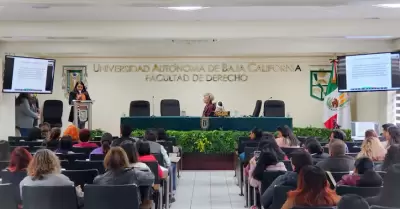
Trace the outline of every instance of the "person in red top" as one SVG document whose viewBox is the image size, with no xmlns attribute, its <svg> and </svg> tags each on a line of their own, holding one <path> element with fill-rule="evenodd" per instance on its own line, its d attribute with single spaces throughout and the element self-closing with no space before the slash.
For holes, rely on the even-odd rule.
<svg viewBox="0 0 400 209">
<path fill-rule="evenodd" d="M 150 146 L 148 142 L 140 141 L 139 140 L 136 144 L 137 149 L 138 151 L 139 157 L 139 161 L 142 162 L 157 162 L 157 160 L 150 152 Z M 162 169 L 160 165 L 158 165 L 158 174 L 161 179 L 163 177 L 163 173 Z"/>
<path fill-rule="evenodd" d="M 202 116 L 205 117 L 209 117 L 214 116 L 214 113 L 216 108 L 215 104 L 212 103 L 214 99 L 214 96 L 210 93 L 206 93 L 204 96 L 203 100 L 206 105 L 205 105 Z"/>
<path fill-rule="evenodd" d="M 90 132 L 88 129 L 81 129 L 79 133 L 79 137 L 80 141 L 78 144 L 73 145 L 73 147 L 91 148 L 96 148 L 98 147 L 96 143 L 92 143 L 88 141 L 91 139 Z"/>
</svg>

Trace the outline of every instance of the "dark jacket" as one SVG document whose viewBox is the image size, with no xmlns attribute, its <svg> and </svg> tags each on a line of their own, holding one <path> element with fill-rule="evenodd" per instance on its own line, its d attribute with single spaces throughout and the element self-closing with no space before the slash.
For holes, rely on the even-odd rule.
<svg viewBox="0 0 400 209">
<path fill-rule="evenodd" d="M 126 168 L 119 171 L 112 171 L 110 170 L 103 174 L 98 176 L 94 179 L 93 184 L 104 185 L 116 185 L 135 184 L 139 186 L 151 186 L 154 182 L 155 177 L 154 176 L 152 172 L 135 170 L 134 168 Z"/>
<path fill-rule="evenodd" d="M 128 137 L 120 137 L 122 138 L 114 139 L 111 144 L 112 147 L 119 146 L 123 143 L 122 142 L 126 141 L 130 141 L 134 143 L 136 142 L 136 140 L 132 138 Z"/>
<path fill-rule="evenodd" d="M 341 172 L 352 171 L 354 168 L 355 159 L 354 158 L 350 156 L 343 155 L 341 156 L 332 156 L 324 160 L 323 160 L 316 164 L 316 165 L 326 171 L 335 172 Z"/>
<path fill-rule="evenodd" d="M 45 142 L 44 143 L 44 144 L 48 150 L 49 149 L 53 151 L 58 149 L 57 148 L 59 147 L 59 140 L 57 139 L 52 139 L 52 140 Z"/>
<path fill-rule="evenodd" d="M 325 159 L 329 158 L 329 154 L 325 153 L 318 154 L 316 153 L 311 155 L 312 157 L 313 162 L 317 163 Z"/>
<path fill-rule="evenodd" d="M 75 100 L 77 96 L 78 93 L 73 91 L 71 93 L 70 91 L 69 98 L 69 105 L 74 105 L 73 104 L 73 100 Z M 71 106 L 71 108 L 69 118 L 69 122 L 73 122 L 74 118 L 74 110 L 73 106 Z M 83 92 L 81 93 L 85 94 L 86 100 L 91 100 L 91 99 L 88 92 Z"/>
<path fill-rule="evenodd" d="M 288 171 L 286 173 L 282 175 L 277 177 L 266 190 L 262 195 L 261 198 L 261 204 L 262 204 L 264 208 L 269 208 L 272 203 L 273 199 L 274 187 L 277 186 L 293 186 L 293 188 L 296 188 L 297 186 L 297 178 L 298 174 L 296 172 Z"/>
<path fill-rule="evenodd" d="M 205 105 L 202 116 L 205 117 L 210 117 L 214 116 L 214 113 L 216 108 L 215 104 L 211 103 L 210 103 L 206 105 Z"/>
</svg>

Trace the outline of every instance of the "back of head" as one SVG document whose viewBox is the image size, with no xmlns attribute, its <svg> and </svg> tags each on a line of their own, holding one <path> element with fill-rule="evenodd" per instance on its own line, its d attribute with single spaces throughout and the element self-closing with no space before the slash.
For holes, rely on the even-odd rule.
<svg viewBox="0 0 400 209">
<path fill-rule="evenodd" d="M 316 140 L 310 140 L 305 144 L 306 146 L 306 148 L 310 154 L 321 154 L 323 153 L 323 149 L 320 143 Z"/>
<path fill-rule="evenodd" d="M 254 128 L 250 131 L 255 135 L 255 137 L 258 139 L 262 138 L 263 134 L 262 130 L 258 128 Z"/>
<path fill-rule="evenodd" d="M 138 141 L 136 144 L 139 156 L 151 155 L 149 154 L 151 154 L 150 150 L 150 146 L 148 142 L 144 141 Z"/>
<path fill-rule="evenodd" d="M 72 125 L 69 125 L 66 129 L 63 134 L 63 136 L 70 136 L 73 141 L 75 141 L 79 140 L 79 130 L 76 126 Z"/>
<path fill-rule="evenodd" d="M 369 205 L 367 201 L 362 197 L 358 195 L 354 194 L 347 194 L 343 196 L 342 197 L 340 201 L 339 201 L 337 205 L 337 209 L 369 209 Z"/>
<path fill-rule="evenodd" d="M 168 141 L 166 140 L 168 140 L 168 136 L 165 130 L 166 129 L 160 128 L 158 129 L 157 130 L 157 136 L 158 140 Z"/>
<path fill-rule="evenodd" d="M 314 141 L 318 141 L 316 137 L 307 137 L 302 145 L 302 147 L 307 147 L 307 144 Z"/>
<path fill-rule="evenodd" d="M 61 129 L 56 127 L 52 128 L 51 130 L 49 139 L 52 140 L 58 140 L 60 138 L 61 134 Z"/>
<path fill-rule="evenodd" d="M 346 145 L 342 140 L 338 139 L 334 139 L 334 140 L 330 142 L 329 147 L 329 152 L 331 156 L 341 156 L 345 155 L 346 149 Z"/>
<path fill-rule="evenodd" d="M 395 144 L 395 145 L 390 146 L 385 156 L 385 158 L 382 166 L 382 170 L 384 170 L 388 169 L 391 165 L 395 164 L 399 164 L 400 162 L 400 146 L 399 144 Z"/>
<path fill-rule="evenodd" d="M 388 132 L 390 137 L 389 144 L 392 145 L 396 144 L 400 144 L 400 129 L 396 126 L 392 126 L 388 128 Z"/>
<path fill-rule="evenodd" d="M 81 129 L 79 132 L 79 138 L 81 142 L 88 142 L 90 140 L 91 136 L 91 134 L 89 130 L 87 129 Z"/>
<path fill-rule="evenodd" d="M 276 157 L 278 161 L 280 161 L 284 160 L 285 156 L 285 154 L 278 145 L 275 140 L 266 140 L 266 142 L 262 148 L 262 153 L 268 153 L 266 152 L 272 153 Z"/>
<path fill-rule="evenodd" d="M 113 136 L 110 133 L 106 132 L 105 134 L 104 132 L 101 138 L 101 145 L 103 150 L 103 154 L 106 154 L 110 149 L 111 144 L 113 140 Z"/>
<path fill-rule="evenodd" d="M 392 126 L 396 126 L 395 125 L 391 123 L 387 123 L 382 125 L 382 129 L 385 131 L 388 131 L 388 128 Z"/>
<path fill-rule="evenodd" d="M 289 144 L 287 145 L 294 146 L 299 146 L 300 144 L 299 140 L 297 138 L 292 131 L 289 126 L 285 125 L 283 128 L 283 130 L 282 134 L 284 138 L 289 139 Z"/>
<path fill-rule="evenodd" d="M 335 139 L 339 139 L 343 141 L 347 140 L 346 139 L 346 134 L 341 130 L 339 129 L 334 130 L 332 131 L 333 135 L 334 140 Z"/>
<path fill-rule="evenodd" d="M 376 133 L 373 129 L 368 129 L 370 130 L 366 130 L 365 134 L 365 138 L 378 137 Z"/>
<path fill-rule="evenodd" d="M 32 127 L 34 128 L 31 128 L 28 135 L 28 139 L 26 140 L 31 141 L 35 141 L 39 139 L 42 139 L 42 134 L 40 129 L 36 127 Z"/>
<path fill-rule="evenodd" d="M 399 182 L 400 176 L 400 164 L 396 164 L 391 166 L 387 169 L 387 172 L 384 178 L 384 182 L 383 189 L 380 195 L 379 195 L 381 199 L 380 202 L 386 204 L 383 206 L 390 207 L 400 208 L 400 200 L 398 197 L 398 195 L 400 191 L 400 180 Z"/>
<path fill-rule="evenodd" d="M 58 158 L 51 150 L 46 149 L 42 149 L 38 151 L 37 151 L 33 157 L 33 158 L 29 165 L 27 170 L 28 175 L 32 177 L 32 180 L 39 180 L 43 179 L 44 175 L 56 173 L 60 173 L 61 171 L 60 162 Z"/>
<path fill-rule="evenodd" d="M 129 163 L 128 158 L 124 150 L 120 147 L 112 147 L 106 155 L 104 159 L 104 166 L 106 170 L 112 170 L 114 171 L 119 170 L 125 168 L 129 166 Z"/>
<path fill-rule="evenodd" d="M 132 133 L 132 129 L 131 127 L 126 125 L 122 125 L 121 130 L 121 136 L 124 137 L 130 137 L 131 133 Z"/>
<path fill-rule="evenodd" d="M 357 171 L 357 173 L 361 175 L 368 171 L 370 171 L 374 169 L 374 164 L 372 160 L 370 158 L 366 157 L 360 157 L 362 158 L 358 158 L 355 162 L 355 167 Z"/>
<path fill-rule="evenodd" d="M 294 167 L 294 171 L 298 173 L 299 173 L 304 166 L 313 165 L 312 160 L 312 158 L 310 154 L 304 150 L 297 150 L 291 153 L 291 162 Z"/>
<path fill-rule="evenodd" d="M 130 164 L 137 163 L 138 161 L 138 153 L 135 144 L 131 141 L 123 141 L 120 146 L 121 146 L 126 153 Z"/>
<path fill-rule="evenodd" d="M 12 172 L 16 172 L 21 171 L 27 168 L 28 166 L 28 165 L 32 159 L 32 155 L 24 148 L 22 147 L 18 147 L 14 149 L 11 154 L 10 161 L 8 169 L 9 170 Z"/>
<path fill-rule="evenodd" d="M 156 131 L 153 129 L 147 129 L 144 136 L 144 140 L 149 141 L 153 141 L 153 142 L 157 141 L 157 135 L 158 135 Z"/>
<path fill-rule="evenodd" d="M 65 136 L 61 137 L 61 138 L 59 142 L 59 149 L 63 151 L 71 151 L 73 146 L 72 138 L 69 136 Z"/>
</svg>

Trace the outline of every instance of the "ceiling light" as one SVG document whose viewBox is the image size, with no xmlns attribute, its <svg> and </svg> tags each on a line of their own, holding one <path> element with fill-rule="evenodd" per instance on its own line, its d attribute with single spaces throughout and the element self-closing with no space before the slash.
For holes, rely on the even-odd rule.
<svg viewBox="0 0 400 209">
<path fill-rule="evenodd" d="M 400 8 L 400 4 L 378 4 L 373 6 L 376 6 L 374 7 L 389 8 Z"/>
<path fill-rule="evenodd" d="M 346 39 L 386 39 L 393 38 L 392 36 L 345 36 Z"/>
<path fill-rule="evenodd" d="M 183 11 L 193 11 L 205 9 L 209 8 L 210 7 L 194 6 L 181 6 L 177 7 L 162 7 L 160 8 L 172 10 Z"/>
</svg>

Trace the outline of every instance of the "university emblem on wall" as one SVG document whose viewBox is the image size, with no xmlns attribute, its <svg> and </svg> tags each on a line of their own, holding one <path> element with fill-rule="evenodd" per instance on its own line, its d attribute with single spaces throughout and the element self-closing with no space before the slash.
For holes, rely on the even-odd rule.
<svg viewBox="0 0 400 209">
<path fill-rule="evenodd" d="M 201 129 L 206 130 L 209 128 L 210 122 L 208 117 L 202 117 L 200 121 L 200 125 Z"/>
<path fill-rule="evenodd" d="M 315 99 L 322 101 L 324 101 L 325 93 L 329 82 L 330 76 L 332 72 L 328 70 L 321 69 L 316 71 L 312 70 L 310 72 L 310 96 Z"/>
<path fill-rule="evenodd" d="M 87 71 L 87 67 L 85 66 L 63 66 L 63 70 L 62 77 L 63 78 L 62 83 L 62 88 L 64 92 L 65 97 L 68 99 L 69 95 L 69 92 L 73 90 L 75 86 L 75 85 L 78 81 L 82 81 L 85 85 L 86 88 L 88 88 L 88 84 L 87 79 L 88 76 Z"/>
</svg>

